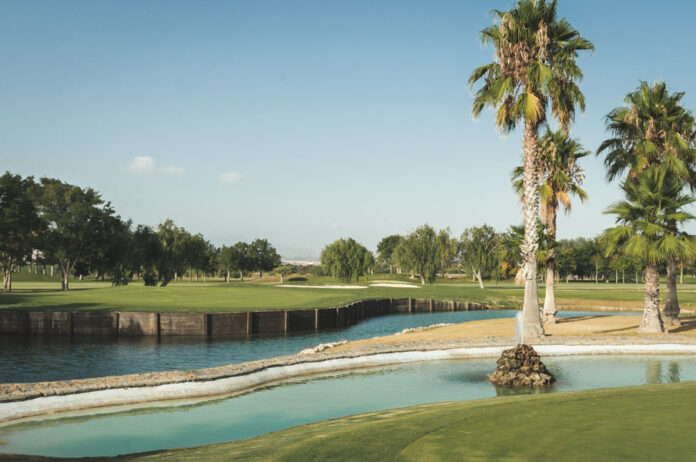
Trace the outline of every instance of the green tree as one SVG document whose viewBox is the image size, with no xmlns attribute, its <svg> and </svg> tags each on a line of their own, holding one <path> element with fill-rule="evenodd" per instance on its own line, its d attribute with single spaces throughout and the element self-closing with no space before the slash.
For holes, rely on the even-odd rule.
<svg viewBox="0 0 696 462">
<path fill-rule="evenodd" d="M 35 200 L 36 186 L 32 177 L 25 178 L 6 172 L 0 179 L 0 240 L 0 262 L 4 276 L 4 290 L 9 293 L 12 288 L 12 275 L 17 265 L 38 246 L 39 238 L 44 233 L 45 225 L 38 212 Z"/>
<path fill-rule="evenodd" d="M 150 226 L 138 225 L 133 233 L 132 239 L 131 268 L 133 272 L 140 274 L 146 286 L 156 286 L 158 278 L 157 273 L 157 268 L 163 252 L 160 240 L 157 234 Z"/>
<path fill-rule="evenodd" d="M 669 171 L 664 167 L 654 167 L 645 170 L 633 179 L 624 181 L 622 187 L 627 199 L 611 206 L 606 213 L 615 214 L 619 225 L 607 231 L 607 254 L 619 250 L 630 256 L 643 258 L 645 263 L 645 303 L 643 319 L 637 332 L 642 333 L 665 332 L 659 309 L 659 285 L 658 264 L 666 262 L 670 258 L 694 258 L 696 251 L 692 237 L 681 231 L 675 231 L 674 224 L 681 225 L 694 217 L 683 209 L 696 200 L 682 192 L 684 184 L 669 177 Z"/>
<path fill-rule="evenodd" d="M 339 239 L 328 245 L 323 249 L 320 258 L 321 264 L 325 272 L 347 283 L 351 282 L 354 277 L 357 281 L 361 275 L 365 274 L 365 266 L 366 254 L 370 252 L 361 244 L 350 238 L 347 239 Z"/>
<path fill-rule="evenodd" d="M 379 263 L 385 265 L 389 267 L 389 273 L 392 274 L 394 261 L 393 256 L 395 250 L 401 240 L 401 235 L 391 235 L 384 238 L 378 243 L 377 247 L 378 259 Z"/>
<path fill-rule="evenodd" d="M 84 189 L 74 185 L 67 184 L 55 179 L 42 178 L 40 198 L 38 202 L 40 215 L 47 224 L 47 232 L 43 241 L 42 248 L 48 260 L 57 263 L 61 274 L 61 286 L 64 291 L 69 290 L 69 278 L 79 260 L 91 258 L 94 253 L 99 242 L 99 227 L 104 215 L 113 215 L 114 211 L 109 203 L 105 203 L 97 192 L 90 188 Z"/>
<path fill-rule="evenodd" d="M 293 273 L 294 269 L 293 265 L 289 265 L 285 264 L 287 265 L 281 265 L 276 268 L 275 268 L 274 272 L 280 275 L 281 280 L 279 281 L 282 285 L 286 279 L 284 278 Z"/>
<path fill-rule="evenodd" d="M 538 288 L 536 283 L 538 187 L 539 182 L 538 159 L 539 144 L 538 137 L 539 128 L 546 120 L 548 106 L 562 125 L 567 126 L 573 118 L 576 105 L 584 110 L 584 98 L 576 83 L 583 75 L 575 61 L 579 51 L 593 49 L 592 43 L 583 38 L 565 19 L 558 19 L 556 15 L 556 1 L 534 0 L 518 0 L 512 9 L 505 11 L 493 10 L 497 22 L 481 32 L 481 42 L 495 47 L 495 61 L 476 69 L 468 80 L 471 86 L 482 80 L 482 85 L 475 93 L 472 111 L 476 117 L 487 107 L 496 108 L 496 125 L 505 133 L 511 131 L 522 120 L 524 124 L 523 141 L 523 192 L 525 238 L 521 250 L 524 267 L 525 291 L 523 310 L 525 337 L 535 338 L 545 335 L 538 305 Z"/>
<path fill-rule="evenodd" d="M 249 249 L 253 270 L 259 271 L 259 277 L 262 277 L 264 271 L 270 271 L 281 263 L 281 257 L 267 239 L 255 239 L 250 245 Z"/>
<path fill-rule="evenodd" d="M 662 165 L 669 170 L 669 175 L 689 185 L 692 191 L 696 188 L 696 173 L 695 124 L 693 115 L 681 105 L 684 92 L 670 93 L 665 83 L 659 82 L 651 86 L 646 82 L 641 82 L 639 88 L 627 95 L 624 106 L 617 107 L 608 114 L 606 125 L 612 136 L 603 142 L 598 149 L 597 154 L 606 153 L 605 162 L 608 180 L 612 180 L 625 173 L 627 180 L 634 181 L 645 169 Z M 667 297 L 664 310 L 665 320 L 669 326 L 679 326 L 679 306 L 677 293 L 675 260 L 670 257 L 667 261 Z"/>
<path fill-rule="evenodd" d="M 95 234 L 93 238 L 94 252 L 83 260 L 88 269 L 94 271 L 103 278 L 105 274 L 110 274 L 114 286 L 127 285 L 133 272 L 132 265 L 134 257 L 132 247 L 132 223 L 128 221 L 123 221 L 120 217 L 103 210 L 94 218 Z"/>
<path fill-rule="evenodd" d="M 471 227 L 466 229 L 461 236 L 459 245 L 460 259 L 463 265 L 471 268 L 472 272 L 478 281 L 480 288 L 484 289 L 483 279 L 494 267 L 496 260 L 496 251 L 498 243 L 497 235 L 494 229 L 490 226 L 485 224 L 479 227 Z"/>
<path fill-rule="evenodd" d="M 440 248 L 440 254 L 442 259 L 441 264 L 442 271 L 445 272 L 453 266 L 458 254 L 458 242 L 456 238 L 451 237 L 449 228 L 438 231 L 438 240 Z"/>
<path fill-rule="evenodd" d="M 167 219 L 157 227 L 157 235 L 159 239 L 161 247 L 160 258 L 158 264 L 158 274 L 160 282 L 160 286 L 164 287 L 168 285 L 171 280 L 177 279 L 179 275 L 183 275 L 187 267 L 186 250 L 186 245 L 190 238 L 190 234 L 184 229 L 175 225 L 171 219 Z"/>
<path fill-rule="evenodd" d="M 226 272 L 226 282 L 229 282 L 230 273 L 237 270 L 240 274 L 240 280 L 243 281 L 245 273 L 252 271 L 254 267 L 254 263 L 249 244 L 240 241 L 229 247 L 223 246 L 219 256 L 221 269 Z"/>
<path fill-rule="evenodd" d="M 421 277 L 421 284 L 429 283 L 433 283 L 438 273 L 442 268 L 442 249 L 438 234 L 432 227 L 426 224 L 420 227 L 405 237 L 402 243 L 403 247 L 403 259 L 407 261 L 411 270 Z"/>
</svg>

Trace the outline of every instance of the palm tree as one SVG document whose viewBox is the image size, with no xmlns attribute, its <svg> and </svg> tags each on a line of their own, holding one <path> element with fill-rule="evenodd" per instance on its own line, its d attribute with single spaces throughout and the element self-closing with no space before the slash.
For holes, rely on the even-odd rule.
<svg viewBox="0 0 696 462">
<path fill-rule="evenodd" d="M 555 131 L 547 129 L 540 142 L 540 148 L 538 162 L 540 177 L 539 193 L 541 201 L 541 219 L 546 227 L 547 249 L 545 257 L 546 277 L 546 286 L 544 306 L 542 312 L 543 323 L 555 323 L 556 309 L 554 285 L 555 279 L 555 256 L 557 221 L 557 214 L 561 205 L 568 214 L 571 209 L 571 200 L 569 196 L 573 195 L 583 201 L 587 198 L 587 194 L 581 187 L 585 176 L 584 171 L 577 163 L 578 159 L 591 154 L 584 150 L 580 142 L 567 136 L 563 129 Z M 515 169 L 512 174 L 514 189 L 522 195 L 522 184 L 523 166 Z"/>
<path fill-rule="evenodd" d="M 521 250 L 524 268 L 525 288 L 523 311 L 525 336 L 531 340 L 545 335 L 539 310 L 538 291 L 536 279 L 537 221 L 539 204 L 537 159 L 539 146 L 538 129 L 546 120 L 547 107 L 550 101 L 552 114 L 566 125 L 572 120 L 576 106 L 584 110 L 584 99 L 576 83 L 583 76 L 575 61 L 579 51 L 593 49 L 592 43 L 581 37 L 568 21 L 556 18 L 556 1 L 536 0 L 520 0 L 508 11 L 493 10 L 497 22 L 481 32 L 481 42 L 495 46 L 495 61 L 475 69 L 468 82 L 472 86 L 482 80 L 482 86 L 476 91 L 472 108 L 475 118 L 487 107 L 496 108 L 496 124 L 501 131 L 510 132 L 519 122 L 524 121 L 523 143 L 524 169 L 523 173 L 525 238 Z"/>
<path fill-rule="evenodd" d="M 669 175 L 685 182 L 692 190 L 696 189 L 696 155 L 695 142 L 696 126 L 693 115 L 680 104 L 684 92 L 670 93 L 663 82 L 654 83 L 653 87 L 642 81 L 637 89 L 626 96 L 625 105 L 615 109 L 608 114 L 606 120 L 607 128 L 614 136 L 606 140 L 599 147 L 597 154 L 606 152 L 605 165 L 607 169 L 607 178 L 611 181 L 625 172 L 627 180 L 633 180 L 645 169 L 663 164 L 669 171 Z M 679 326 L 679 306 L 676 287 L 676 271 L 674 258 L 668 258 L 667 263 L 667 286 L 668 292 L 664 310 L 667 326 Z M 671 225 L 676 232 L 676 223 Z"/>
<path fill-rule="evenodd" d="M 645 302 L 643 318 L 638 333 L 649 333 L 664 332 L 664 326 L 659 310 L 659 285 L 658 264 L 677 258 L 690 258 L 696 255 L 696 250 L 692 237 L 678 230 L 680 225 L 695 217 L 683 210 L 696 200 L 690 195 L 683 193 L 684 183 L 670 176 L 670 170 L 664 166 L 647 168 L 631 179 L 623 181 L 622 188 L 627 198 L 609 207 L 606 212 L 617 215 L 616 221 L 619 225 L 608 230 L 607 235 L 608 244 L 606 252 L 610 254 L 617 250 L 621 251 L 628 255 L 643 258 L 645 265 Z"/>
</svg>

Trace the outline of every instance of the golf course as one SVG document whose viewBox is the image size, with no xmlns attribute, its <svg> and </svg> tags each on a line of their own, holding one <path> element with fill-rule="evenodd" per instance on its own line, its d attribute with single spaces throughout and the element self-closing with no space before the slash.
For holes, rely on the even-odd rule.
<svg viewBox="0 0 696 462">
<path fill-rule="evenodd" d="M 268 277 L 262 283 L 254 280 L 226 283 L 218 279 L 190 283 L 186 280 L 171 283 L 165 287 L 147 287 L 136 281 L 126 286 L 115 287 L 108 281 L 71 281 L 71 291 L 61 291 L 59 279 L 23 281 L 21 272 L 15 278 L 14 291 L 0 296 L 0 309 L 75 311 L 94 310 L 158 312 L 229 312 L 259 310 L 320 308 L 337 306 L 360 300 L 380 298 L 414 298 L 465 301 L 485 304 L 493 307 L 517 309 L 522 307 L 523 288 L 510 281 L 497 282 L 489 281 L 483 290 L 475 283 L 461 279 L 450 282 L 441 278 L 434 284 L 423 285 L 404 276 L 397 279 L 395 275 L 384 274 L 372 276 L 368 280 L 345 284 L 332 277 L 302 277 L 302 281 L 280 284 L 278 277 Z M 556 284 L 556 299 L 560 308 L 603 309 L 643 309 L 644 285 L 630 283 L 622 284 L 585 282 L 560 283 Z M 686 283 L 680 286 L 680 305 L 687 311 L 696 308 L 696 284 Z M 392 287 L 379 287 L 382 282 L 396 280 Z M 544 289 L 540 288 L 540 297 L 544 297 Z"/>
</svg>

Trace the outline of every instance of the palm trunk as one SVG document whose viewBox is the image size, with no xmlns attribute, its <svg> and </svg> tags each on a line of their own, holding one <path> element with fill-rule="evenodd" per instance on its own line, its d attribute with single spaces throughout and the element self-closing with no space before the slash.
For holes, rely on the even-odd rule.
<svg viewBox="0 0 696 462">
<path fill-rule="evenodd" d="M 521 248 L 521 252 L 524 268 L 524 276 L 525 284 L 523 310 L 523 321 L 524 343 L 529 343 L 542 337 L 544 333 L 539 305 L 536 271 L 536 256 L 538 248 L 538 238 L 537 221 L 539 205 L 537 160 L 538 150 L 538 124 L 526 119 L 523 138 L 524 150 L 524 171 L 523 175 L 524 195 L 524 217 L 525 231 L 524 242 Z"/>
<path fill-rule="evenodd" d="M 549 246 L 546 262 L 546 280 L 545 287 L 546 287 L 543 311 L 543 323 L 556 323 L 556 317 L 557 309 L 556 309 L 554 284 L 555 274 L 555 253 L 557 200 L 554 194 L 550 199 L 550 203 L 545 207 L 547 214 L 546 221 Z"/>
<path fill-rule="evenodd" d="M 664 321 L 665 325 L 669 328 L 679 327 L 681 324 L 679 317 L 680 310 L 677 293 L 676 278 L 676 267 L 674 258 L 668 258 L 667 263 L 667 292 L 665 304 L 663 311 L 665 317 Z"/>
<path fill-rule="evenodd" d="M 638 333 L 660 333 L 664 332 L 664 327 L 659 310 L 659 277 L 656 263 L 647 262 L 645 270 L 645 304 L 643 317 L 640 325 L 638 329 Z"/>
</svg>

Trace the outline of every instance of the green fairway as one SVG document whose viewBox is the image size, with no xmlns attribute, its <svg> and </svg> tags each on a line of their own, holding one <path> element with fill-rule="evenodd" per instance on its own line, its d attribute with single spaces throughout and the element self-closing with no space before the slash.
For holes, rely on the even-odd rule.
<svg viewBox="0 0 696 462">
<path fill-rule="evenodd" d="M 510 461 L 559 460 L 566 461 L 654 461 L 676 461 L 693 460 L 696 452 L 696 440 L 688 436 L 696 416 L 696 382 L 525 396 L 504 397 L 474 401 L 436 404 L 358 415 L 296 427 L 246 440 L 187 449 L 178 449 L 114 458 L 120 462 L 135 460 L 154 461 L 253 460 L 290 461 L 329 460 L 338 461 L 394 460 L 413 461 L 447 461 L 456 460 L 479 461 L 501 460 Z"/>
<path fill-rule="evenodd" d="M 499 307 L 520 308 L 523 288 L 507 282 L 489 283 L 483 291 L 475 284 L 467 282 L 445 282 L 413 288 L 385 287 L 368 287 L 361 289 L 330 289 L 277 287 L 275 283 L 239 282 L 177 282 L 165 287 L 145 287 L 140 282 L 121 287 L 112 287 L 108 281 L 73 281 L 69 292 L 61 292 L 57 282 L 49 280 L 20 281 L 14 282 L 14 292 L 0 294 L 0 309 L 62 310 L 174 311 L 232 311 L 332 307 L 367 298 L 426 298 L 477 302 Z M 629 306 L 640 307 L 644 296 L 643 286 L 634 284 L 558 283 L 557 288 L 557 303 L 580 308 L 590 308 L 594 306 Z M 688 309 L 696 305 L 696 284 L 679 285 L 681 307 Z M 307 281 L 285 284 L 308 285 L 336 284 L 335 280 L 324 278 L 311 278 Z M 379 281 L 361 282 L 360 286 Z"/>
</svg>

